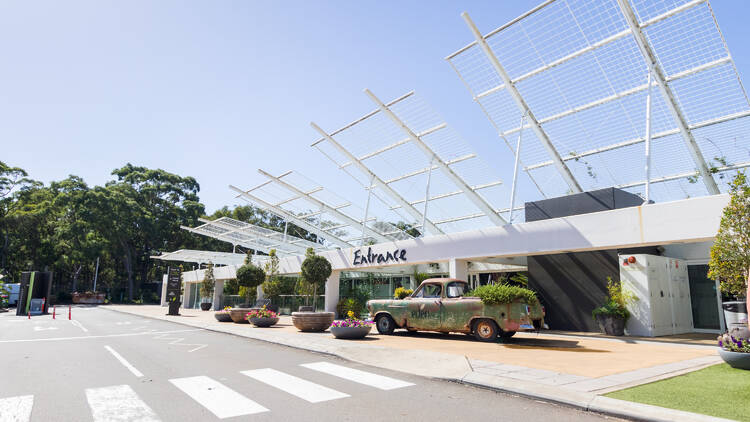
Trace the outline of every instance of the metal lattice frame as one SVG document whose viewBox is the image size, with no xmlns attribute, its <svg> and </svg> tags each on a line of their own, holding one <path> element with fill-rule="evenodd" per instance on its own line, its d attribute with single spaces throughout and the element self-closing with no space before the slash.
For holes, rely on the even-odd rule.
<svg viewBox="0 0 750 422">
<path fill-rule="evenodd" d="M 204 224 L 195 228 L 181 227 L 193 233 L 199 234 L 266 253 L 274 248 L 279 256 L 302 255 L 309 246 L 317 250 L 325 249 L 322 245 L 255 225 L 226 217 L 222 217 L 215 220 L 200 219 Z"/>
<path fill-rule="evenodd" d="M 173 252 L 166 252 L 156 256 L 151 256 L 151 258 L 164 261 L 187 262 L 202 264 L 212 263 L 216 265 L 243 265 L 246 255 L 244 254 L 197 250 L 181 249 Z"/>
<path fill-rule="evenodd" d="M 684 196 L 714 194 L 726 189 L 729 173 L 750 166 L 750 104 L 708 0 L 550 0 L 483 37 L 466 18 L 476 40 L 447 58 L 508 147 L 514 150 L 507 136 L 524 132 L 521 159 L 525 171 L 542 192 L 557 195 L 576 190 L 567 176 L 567 167 L 574 179 L 586 190 L 609 186 L 620 186 L 640 194 L 646 184 L 659 184 L 658 196 L 662 201 Z M 656 89 L 651 97 L 653 178 L 649 180 L 641 169 L 645 136 L 646 97 L 649 92 L 649 73 Z M 534 117 L 518 126 L 523 114 Z"/>
<path fill-rule="evenodd" d="M 377 105 L 377 109 L 341 128 L 329 133 L 312 123 L 313 128 L 323 137 L 311 144 L 341 169 L 355 179 L 376 198 L 386 204 L 388 209 L 397 212 L 414 227 L 423 227 L 424 231 L 434 234 L 464 230 L 478 226 L 507 224 L 501 213 L 509 211 L 498 206 L 499 188 L 502 183 L 499 179 L 489 179 L 493 173 L 445 122 L 411 92 L 385 104 L 369 91 L 365 90 L 366 95 Z M 350 167 L 358 168 L 358 175 L 349 171 Z"/>
</svg>

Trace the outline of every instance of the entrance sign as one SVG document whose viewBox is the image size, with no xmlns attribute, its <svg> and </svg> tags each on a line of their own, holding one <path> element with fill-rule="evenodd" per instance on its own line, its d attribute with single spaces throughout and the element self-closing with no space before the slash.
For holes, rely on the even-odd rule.
<svg viewBox="0 0 750 422">
<path fill-rule="evenodd" d="M 378 263 L 379 264 L 394 262 L 406 261 L 406 249 L 396 249 L 392 252 L 388 250 L 385 254 L 381 253 L 373 253 L 371 247 L 368 247 L 367 254 L 363 254 L 361 249 L 356 250 L 354 253 L 353 265 L 370 264 Z"/>
<path fill-rule="evenodd" d="M 181 269 L 178 267 L 170 267 L 168 271 L 167 289 L 166 293 L 167 297 L 167 302 L 179 301 L 179 297 L 181 292 Z"/>
</svg>

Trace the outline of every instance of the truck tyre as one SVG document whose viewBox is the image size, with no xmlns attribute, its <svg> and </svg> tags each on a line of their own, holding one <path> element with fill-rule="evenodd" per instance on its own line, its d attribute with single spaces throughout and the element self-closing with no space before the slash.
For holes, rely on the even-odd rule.
<svg viewBox="0 0 750 422">
<path fill-rule="evenodd" d="M 395 322 L 390 315 L 385 314 L 383 315 L 379 315 L 376 320 L 376 325 L 377 329 L 380 334 L 389 335 L 393 334 L 395 327 Z"/>
<path fill-rule="evenodd" d="M 474 324 L 474 336 L 476 340 L 484 342 L 496 342 L 499 333 L 499 329 L 496 323 L 489 319 L 479 319 Z"/>
<path fill-rule="evenodd" d="M 512 337 L 516 334 L 516 331 L 503 331 L 500 333 L 500 337 L 504 339 L 508 339 Z"/>
</svg>

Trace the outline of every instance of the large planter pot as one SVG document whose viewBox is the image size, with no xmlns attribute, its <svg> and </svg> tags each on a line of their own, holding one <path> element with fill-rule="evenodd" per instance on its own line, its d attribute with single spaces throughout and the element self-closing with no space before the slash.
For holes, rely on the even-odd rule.
<svg viewBox="0 0 750 422">
<path fill-rule="evenodd" d="M 605 334 L 613 336 L 624 336 L 625 319 L 619 316 L 613 315 L 597 315 L 596 320 L 599 326 L 601 331 Z"/>
<path fill-rule="evenodd" d="M 279 317 L 274 317 L 272 318 L 248 318 L 248 321 L 252 324 L 257 327 L 269 327 L 278 323 L 279 319 Z"/>
<path fill-rule="evenodd" d="M 731 329 L 740 326 L 748 326 L 748 313 L 747 302 L 743 299 L 738 301 L 733 301 L 723 302 L 722 305 L 724 315 L 727 329 Z"/>
<path fill-rule="evenodd" d="M 229 310 L 229 314 L 232 321 L 236 323 L 248 323 L 246 316 L 251 309 L 249 308 L 233 308 Z"/>
<path fill-rule="evenodd" d="M 732 367 L 738 369 L 750 370 L 750 353 L 745 353 L 728 351 L 720 347 L 719 350 L 719 354 L 723 360 L 727 363 Z"/>
<path fill-rule="evenodd" d="M 178 316 L 179 314 L 179 309 L 181 305 L 181 302 L 174 301 L 168 303 L 168 315 L 174 316 Z"/>
<path fill-rule="evenodd" d="M 201 310 L 206 311 L 210 310 L 212 303 L 208 302 L 206 302 L 200 304 Z"/>
<path fill-rule="evenodd" d="M 222 312 L 224 311 L 220 312 L 215 312 L 214 315 L 216 320 L 220 322 L 232 322 L 231 315 L 227 312 Z"/>
<path fill-rule="evenodd" d="M 336 338 L 341 339 L 361 339 L 365 337 L 371 330 L 372 326 L 370 324 L 369 326 L 351 327 L 330 327 L 330 331 Z"/>
<path fill-rule="evenodd" d="M 322 332 L 329 328 L 334 320 L 335 314 L 332 312 L 292 312 L 292 321 L 295 327 L 301 331 L 308 332 Z"/>
</svg>

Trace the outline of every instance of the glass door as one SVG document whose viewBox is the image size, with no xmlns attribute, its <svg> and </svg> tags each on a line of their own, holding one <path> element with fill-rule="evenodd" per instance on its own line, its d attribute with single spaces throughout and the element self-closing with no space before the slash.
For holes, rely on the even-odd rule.
<svg viewBox="0 0 750 422">
<path fill-rule="evenodd" d="M 708 265 L 688 265 L 688 272 L 693 319 L 693 327 L 698 330 L 721 331 L 721 325 L 719 309 L 718 294 L 715 281 L 708 278 L 707 274 L 708 270 Z"/>
</svg>

